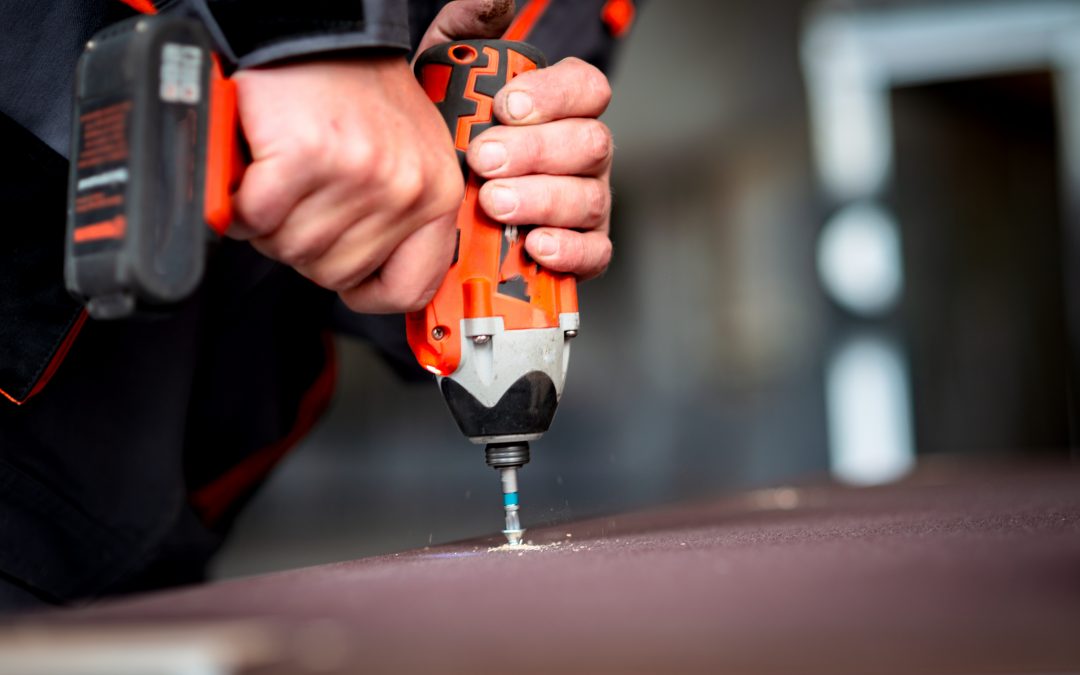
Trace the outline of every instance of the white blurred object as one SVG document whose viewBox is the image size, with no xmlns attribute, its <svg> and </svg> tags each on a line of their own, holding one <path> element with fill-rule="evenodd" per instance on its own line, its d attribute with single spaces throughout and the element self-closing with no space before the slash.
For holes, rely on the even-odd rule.
<svg viewBox="0 0 1080 675">
<path fill-rule="evenodd" d="M 898 226 L 893 217 L 878 205 L 867 202 L 858 202 L 847 206 L 835 214 L 824 227 L 818 242 L 817 263 L 819 276 L 830 295 L 849 311 L 862 316 L 879 316 L 893 308 L 899 299 L 903 289 L 902 259 Z"/>
<path fill-rule="evenodd" d="M 826 403 L 830 437 L 830 464 L 833 476 L 842 481 L 859 485 L 870 485 L 888 482 L 900 478 L 914 466 L 914 448 L 911 435 L 911 417 L 907 367 L 898 348 L 886 340 L 872 335 L 864 335 L 843 343 L 828 363 L 826 377 Z"/>
</svg>

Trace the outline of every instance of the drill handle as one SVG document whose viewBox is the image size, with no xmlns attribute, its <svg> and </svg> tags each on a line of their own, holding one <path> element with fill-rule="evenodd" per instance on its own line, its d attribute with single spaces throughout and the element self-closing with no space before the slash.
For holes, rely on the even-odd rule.
<svg viewBox="0 0 1080 675">
<path fill-rule="evenodd" d="M 527 227 L 506 226 L 488 217 L 479 204 L 478 194 L 483 181 L 469 170 L 464 156 L 471 141 L 485 130 L 498 123 L 493 112 L 494 97 L 509 81 L 523 73 L 547 66 L 541 51 L 525 43 L 502 40 L 469 40 L 441 44 L 422 53 L 415 66 L 419 81 L 447 124 L 466 182 L 466 192 L 457 218 L 458 246 L 453 264 L 433 300 L 424 310 L 407 315 L 407 329 L 410 344 L 421 365 L 432 372 L 447 376 L 456 371 L 461 360 L 461 340 L 469 338 L 489 339 L 496 328 L 507 331 L 559 327 L 562 315 L 577 313 L 576 281 L 572 276 L 554 273 L 539 266 L 524 249 Z"/>
<path fill-rule="evenodd" d="M 418 77 L 428 96 L 436 106 L 450 130 L 464 173 L 468 173 L 465 161 L 465 153 L 471 140 L 490 127 L 498 124 L 493 112 L 493 98 L 503 86 L 521 73 L 546 67 L 546 58 L 540 50 L 526 43 L 500 40 L 467 40 L 442 44 L 428 49 L 418 58 L 415 68 Z"/>
</svg>

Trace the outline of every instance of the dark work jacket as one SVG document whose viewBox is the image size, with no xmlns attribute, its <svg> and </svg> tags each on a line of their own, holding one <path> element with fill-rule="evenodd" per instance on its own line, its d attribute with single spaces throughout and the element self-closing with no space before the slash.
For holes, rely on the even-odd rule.
<svg viewBox="0 0 1080 675">
<path fill-rule="evenodd" d="M 172 312 L 150 319 L 104 322 L 89 320 L 63 289 L 62 266 L 72 74 L 81 48 L 95 31 L 135 13 L 118 0 L 4 0 L 0 5 L 0 143 L 6 160 L 0 164 L 0 542 L 0 610 L 43 603 L 60 603 L 199 580 L 234 516 L 280 458 L 315 421 L 331 399 L 335 371 L 328 329 L 335 327 L 374 340 L 405 373 L 416 367 L 409 357 L 401 317 L 362 317 L 343 310 L 333 296 L 239 242 L 224 241 L 212 252 L 206 276 L 196 296 Z M 162 10 L 194 13 L 209 26 L 220 48 L 235 65 L 247 67 L 299 56 L 374 49 L 407 52 L 443 3 L 396 0 L 164 0 Z M 552 0 L 529 37 L 554 60 L 576 54 L 604 67 L 614 40 L 600 13 L 607 0 Z"/>
</svg>

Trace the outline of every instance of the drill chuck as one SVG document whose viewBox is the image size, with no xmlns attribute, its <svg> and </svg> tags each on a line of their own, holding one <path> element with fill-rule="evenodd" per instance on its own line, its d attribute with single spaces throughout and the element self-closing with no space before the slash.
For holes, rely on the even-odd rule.
<svg viewBox="0 0 1080 675">
<path fill-rule="evenodd" d="M 530 461 L 530 447 L 528 442 L 512 442 L 510 443 L 489 443 L 485 449 L 486 461 L 489 466 L 496 469 L 509 468 L 519 468 Z"/>
</svg>

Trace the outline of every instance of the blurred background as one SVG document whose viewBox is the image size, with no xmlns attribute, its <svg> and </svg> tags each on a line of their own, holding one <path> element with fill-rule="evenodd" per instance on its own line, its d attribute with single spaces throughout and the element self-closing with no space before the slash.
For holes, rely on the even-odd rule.
<svg viewBox="0 0 1080 675">
<path fill-rule="evenodd" d="M 799 0 L 654 0 L 642 7 L 613 71 L 614 102 L 605 118 L 616 137 L 614 263 L 607 276 L 581 287 L 582 331 L 573 348 L 568 386 L 551 432 L 533 446 L 533 461 L 521 472 L 523 521 L 529 527 L 757 487 L 830 478 L 859 486 L 897 480 L 928 455 L 1070 456 L 1079 419 L 1067 385 L 1076 371 L 1068 308 L 1080 307 L 1074 277 L 1080 156 L 1071 124 L 1080 124 L 1080 3 L 1050 0 L 806 2 Z M 455 426 L 434 384 L 403 384 L 367 344 L 340 339 L 341 379 L 332 411 L 288 457 L 246 510 L 216 565 L 216 576 L 229 577 L 394 551 L 494 533 L 501 527 L 500 481 Z"/>
</svg>

